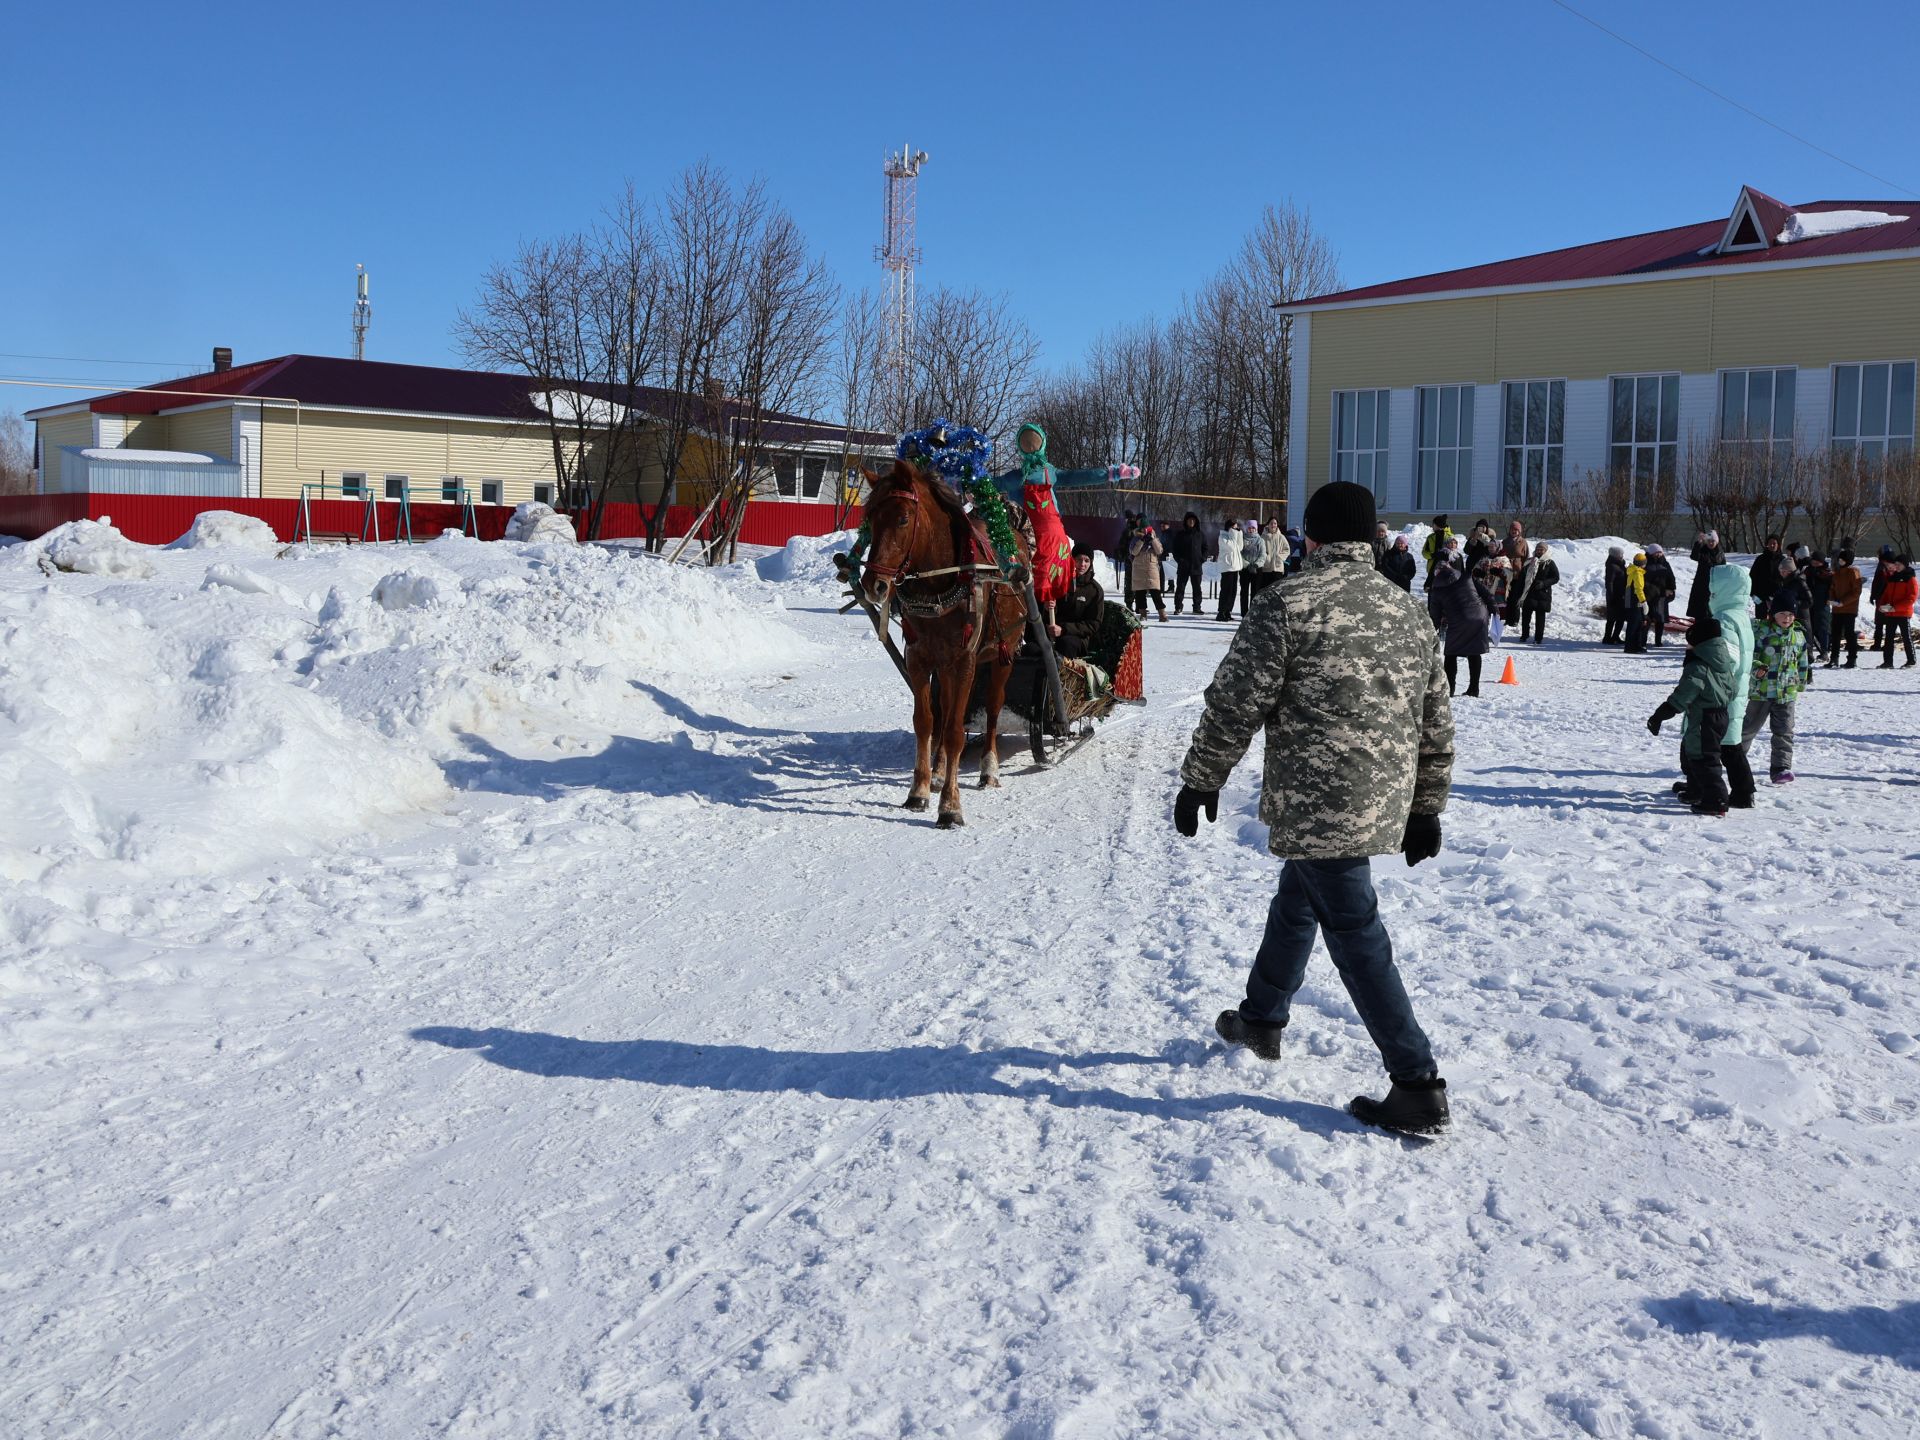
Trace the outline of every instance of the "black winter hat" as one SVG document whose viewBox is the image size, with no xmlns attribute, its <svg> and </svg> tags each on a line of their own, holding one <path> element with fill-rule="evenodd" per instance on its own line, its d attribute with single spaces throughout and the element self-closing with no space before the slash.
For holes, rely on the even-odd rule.
<svg viewBox="0 0 1920 1440">
<path fill-rule="evenodd" d="M 1689 645 L 1698 644 L 1721 637 L 1723 630 L 1721 623 L 1716 619 L 1709 617 L 1694 621 L 1685 634 Z"/>
<path fill-rule="evenodd" d="M 1072 549 L 1072 555 L 1076 558 L 1082 557 L 1094 558 L 1096 554 L 1095 549 L 1083 541 L 1075 543 Z"/>
<path fill-rule="evenodd" d="M 1303 526 L 1306 537 L 1320 544 L 1371 540 L 1377 521 L 1375 498 L 1369 489 L 1356 483 L 1335 481 L 1315 491 L 1305 507 Z"/>
</svg>

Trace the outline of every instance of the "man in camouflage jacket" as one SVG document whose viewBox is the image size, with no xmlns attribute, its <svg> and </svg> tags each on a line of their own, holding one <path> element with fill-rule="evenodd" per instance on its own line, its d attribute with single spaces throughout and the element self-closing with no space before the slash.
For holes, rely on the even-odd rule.
<svg viewBox="0 0 1920 1440">
<path fill-rule="evenodd" d="M 1182 767 L 1175 823 L 1185 836 L 1197 833 L 1200 808 L 1216 819 L 1219 790 L 1259 729 L 1267 731 L 1260 814 L 1270 828 L 1269 848 L 1286 862 L 1240 1007 L 1220 1015 L 1216 1028 L 1223 1037 L 1274 1060 L 1317 933 L 1323 933 L 1335 964 L 1393 1079 L 1385 1102 L 1357 1097 L 1351 1108 L 1360 1119 L 1399 1130 L 1441 1129 L 1449 1118 L 1444 1085 L 1403 986 L 1372 888 L 1369 856 L 1403 852 L 1410 866 L 1440 851 L 1440 816 L 1449 792 L 1454 740 L 1448 689 L 1434 627 L 1418 603 L 1372 567 L 1375 500 L 1363 486 L 1338 481 L 1316 491 L 1305 512 L 1308 554 L 1300 572 L 1268 588 L 1238 633 L 1205 694 L 1205 709 Z"/>
</svg>

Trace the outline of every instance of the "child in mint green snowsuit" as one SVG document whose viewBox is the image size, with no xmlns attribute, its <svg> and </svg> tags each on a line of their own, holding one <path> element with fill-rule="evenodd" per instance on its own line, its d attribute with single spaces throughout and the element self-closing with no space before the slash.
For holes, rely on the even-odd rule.
<svg viewBox="0 0 1920 1440">
<path fill-rule="evenodd" d="M 1770 730 L 1770 779 L 1776 784 L 1791 782 L 1795 729 L 1795 705 L 1798 695 L 1811 684 L 1812 667 L 1808 639 L 1791 608 L 1771 616 L 1756 627 L 1751 686 L 1744 717 L 1741 743 L 1743 751 L 1751 746 L 1763 719 Z"/>
</svg>

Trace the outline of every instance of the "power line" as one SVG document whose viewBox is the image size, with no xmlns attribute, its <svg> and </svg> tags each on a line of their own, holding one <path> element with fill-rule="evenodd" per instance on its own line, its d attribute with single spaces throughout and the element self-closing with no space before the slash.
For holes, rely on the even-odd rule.
<svg viewBox="0 0 1920 1440">
<path fill-rule="evenodd" d="M 1549 0 L 1553 4 L 1630 49 L 1712 96 L 1819 154 L 1911 197 L 1920 198 L 1920 193 L 1862 167 L 1794 132 L 1741 102 L 1716 89 L 1582 12 L 1564 0 Z"/>
<path fill-rule="evenodd" d="M 0 358 L 90 364 L 118 364 L 146 366 L 171 369 L 182 368 L 188 362 L 167 362 L 58 355 L 27 354 L 16 352 L 0 352 Z"/>
</svg>

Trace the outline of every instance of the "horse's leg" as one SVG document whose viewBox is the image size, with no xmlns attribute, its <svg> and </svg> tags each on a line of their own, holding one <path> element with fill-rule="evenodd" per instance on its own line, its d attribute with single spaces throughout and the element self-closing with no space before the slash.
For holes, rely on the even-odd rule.
<svg viewBox="0 0 1920 1440">
<path fill-rule="evenodd" d="M 910 810 L 925 810 L 929 805 L 932 772 L 931 755 L 935 724 L 931 674 L 920 656 L 908 651 L 908 677 L 913 696 L 913 719 L 916 745 L 915 764 L 910 792 L 903 805 Z"/>
<path fill-rule="evenodd" d="M 1010 661 L 1002 662 L 996 657 L 989 662 L 989 670 L 985 692 L 987 715 L 985 750 L 982 760 L 980 788 L 1000 788 L 998 745 L 998 725 L 1012 668 Z"/>
<path fill-rule="evenodd" d="M 946 674 L 952 684 L 942 683 L 938 718 L 942 740 L 941 791 L 938 824 L 943 827 L 963 826 L 965 821 L 962 813 L 958 781 L 959 760 L 964 746 L 966 713 L 973 675 L 972 656 L 968 654 L 956 659 Z"/>
</svg>

